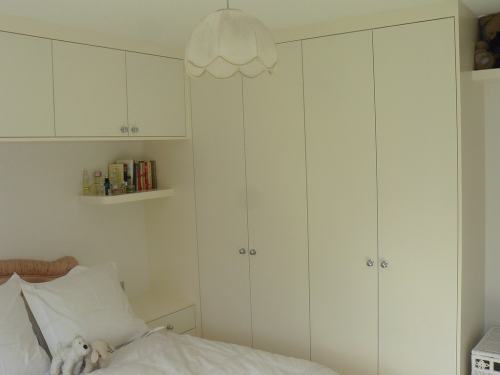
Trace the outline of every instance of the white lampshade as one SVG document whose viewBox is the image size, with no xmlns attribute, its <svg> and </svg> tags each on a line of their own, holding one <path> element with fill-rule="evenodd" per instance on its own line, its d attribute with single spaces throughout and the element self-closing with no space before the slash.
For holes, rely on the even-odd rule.
<svg viewBox="0 0 500 375">
<path fill-rule="evenodd" d="M 200 77 L 206 72 L 217 78 L 228 78 L 239 72 L 246 77 L 255 77 L 265 71 L 272 72 L 277 63 L 277 54 L 276 47 L 271 34 L 264 24 L 254 17 L 246 14 L 240 10 L 232 9 L 223 9 L 215 12 L 206 17 L 194 30 L 186 49 L 185 62 L 187 74 L 193 77 Z"/>
</svg>

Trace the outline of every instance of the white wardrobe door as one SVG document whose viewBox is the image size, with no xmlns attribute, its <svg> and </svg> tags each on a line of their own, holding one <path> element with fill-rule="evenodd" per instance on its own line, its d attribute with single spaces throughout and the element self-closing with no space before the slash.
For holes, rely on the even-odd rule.
<svg viewBox="0 0 500 375">
<path fill-rule="evenodd" d="M 381 260 L 388 261 L 388 268 L 380 270 L 380 375 L 456 374 L 457 296 L 457 136 L 454 25 L 452 19 L 440 20 L 382 29 L 374 31 L 378 158 L 379 200 L 379 237 Z"/>
<path fill-rule="evenodd" d="M 253 335 L 253 347 L 292 356 L 306 358 L 310 357 L 308 267 L 307 210 L 302 69 L 301 44 L 297 42 L 278 45 L 280 65 L 274 75 L 263 75 L 256 79 L 244 79 L 244 107 L 245 119 L 250 249 L 255 249 L 256 255 L 250 256 Z"/>
<path fill-rule="evenodd" d="M 53 85 L 52 76 L 52 62 L 51 41 L 44 39 L 5 33 L 0 33 L 0 48 L 2 55 L 0 62 L 0 105 L 1 120 L 0 131 L 0 137 L 54 137 Z"/>
<path fill-rule="evenodd" d="M 377 220 L 376 165 L 372 33 L 368 31 L 304 41 L 304 68 L 309 212 L 312 359 L 330 366 L 343 375 L 368 375 L 377 374 L 377 327 L 378 323 L 377 308 L 377 268 L 367 266 L 367 261 L 377 259 Z"/>
<path fill-rule="evenodd" d="M 167 58 L 136 53 L 126 52 L 127 64 L 128 119 L 132 136 L 146 137 L 171 136 L 186 136 L 185 115 L 184 67 L 181 60 Z"/>
<path fill-rule="evenodd" d="M 64 42 L 54 41 L 53 46 L 55 106 L 56 119 L 55 123 L 57 136 L 85 137 L 128 136 L 128 134 L 121 132 L 121 128 L 127 124 L 125 52 L 116 50 Z"/>
<path fill-rule="evenodd" d="M 225 80 L 217 80 L 210 77 L 191 80 L 193 138 L 197 219 L 201 297 L 202 323 L 203 335 L 207 338 L 247 345 L 251 345 L 251 321 L 249 271 L 249 259 L 247 253 L 240 254 L 239 249 L 247 249 L 248 244 L 243 120 L 241 77 Z"/>
</svg>

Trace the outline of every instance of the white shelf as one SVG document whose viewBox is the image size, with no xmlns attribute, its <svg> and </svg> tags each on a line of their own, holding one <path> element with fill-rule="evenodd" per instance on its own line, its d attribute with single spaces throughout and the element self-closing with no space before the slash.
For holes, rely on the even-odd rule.
<svg viewBox="0 0 500 375">
<path fill-rule="evenodd" d="M 489 69 L 485 70 L 481 70 L 473 71 L 472 74 L 472 78 L 474 81 L 481 82 L 485 82 L 483 83 L 490 82 L 500 80 L 500 69 Z"/>
<path fill-rule="evenodd" d="M 170 197 L 174 195 L 174 190 L 170 188 L 162 189 L 150 191 L 132 193 L 119 195 L 109 196 L 80 196 L 81 201 L 88 204 L 99 205 L 105 205 L 122 204 L 126 203 L 142 201 L 154 199 L 158 199 Z"/>
</svg>

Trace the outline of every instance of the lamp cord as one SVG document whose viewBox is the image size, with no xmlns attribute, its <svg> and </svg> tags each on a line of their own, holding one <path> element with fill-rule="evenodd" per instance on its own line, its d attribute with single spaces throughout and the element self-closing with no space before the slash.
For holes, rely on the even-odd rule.
<svg viewBox="0 0 500 375">
<path fill-rule="evenodd" d="M 229 0 L 226 0 L 226 8 L 229 9 Z"/>
</svg>

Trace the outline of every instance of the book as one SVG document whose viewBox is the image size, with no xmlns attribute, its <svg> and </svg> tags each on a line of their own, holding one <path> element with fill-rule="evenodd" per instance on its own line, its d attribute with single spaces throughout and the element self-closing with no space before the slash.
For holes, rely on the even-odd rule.
<svg viewBox="0 0 500 375">
<path fill-rule="evenodd" d="M 144 161 L 144 182 L 145 190 L 150 190 L 150 186 L 149 171 L 149 163 L 148 161 Z"/>
<path fill-rule="evenodd" d="M 134 180 L 135 191 L 140 191 L 139 182 L 139 163 L 136 161 L 134 161 Z"/>
<path fill-rule="evenodd" d="M 124 164 L 118 163 L 114 163 L 116 164 L 109 164 L 108 169 L 108 174 L 112 190 L 114 190 L 121 189 L 124 183 Z"/>
<path fill-rule="evenodd" d="M 151 161 L 151 167 L 152 185 L 152 189 L 157 189 L 158 187 L 157 180 L 156 165 L 156 161 Z"/>
</svg>

